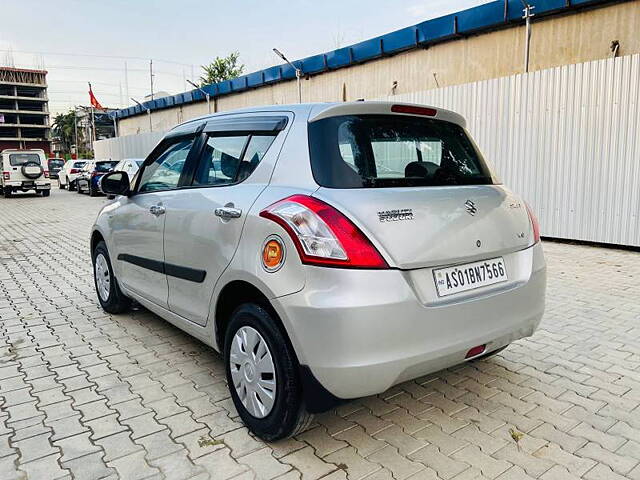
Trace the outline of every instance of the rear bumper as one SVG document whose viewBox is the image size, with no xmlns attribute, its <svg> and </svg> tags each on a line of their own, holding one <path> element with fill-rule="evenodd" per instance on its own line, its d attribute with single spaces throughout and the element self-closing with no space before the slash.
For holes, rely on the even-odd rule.
<svg viewBox="0 0 640 480">
<path fill-rule="evenodd" d="M 12 190 L 48 190 L 52 187 L 49 181 L 41 181 L 37 180 L 35 181 L 5 181 L 5 188 L 9 188 Z"/>
<path fill-rule="evenodd" d="M 486 352 L 495 350 L 516 340 L 533 334 L 543 315 L 546 283 L 546 268 L 541 244 L 505 257 L 505 263 L 513 265 L 509 284 L 481 288 L 470 294 L 439 299 L 430 298 L 424 275 L 396 270 L 376 271 L 307 267 L 307 281 L 304 289 L 297 293 L 275 299 L 274 305 L 284 322 L 301 364 L 307 366 L 319 384 L 335 397 L 347 399 L 379 393 L 400 382 L 421 376 L 465 361 L 465 355 L 471 347 L 486 344 Z"/>
</svg>

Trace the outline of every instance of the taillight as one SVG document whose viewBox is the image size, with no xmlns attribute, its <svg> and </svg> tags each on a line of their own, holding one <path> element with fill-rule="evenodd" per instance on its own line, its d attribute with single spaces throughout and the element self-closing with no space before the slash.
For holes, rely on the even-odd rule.
<svg viewBox="0 0 640 480">
<path fill-rule="evenodd" d="M 537 219 L 530 206 L 525 201 L 525 203 L 530 221 L 533 229 L 534 243 L 534 244 L 539 242 L 540 240 L 540 230 L 539 223 Z"/>
<path fill-rule="evenodd" d="M 4 170 L 3 175 L 4 180 L 10 180 L 10 172 L 6 171 L 5 172 Z"/>
<path fill-rule="evenodd" d="M 44 173 L 44 177 L 47 178 L 49 178 L 49 171 L 46 170 L 42 173 Z"/>
<path fill-rule="evenodd" d="M 72 168 L 69 173 L 71 174 L 75 174 L 79 173 L 79 169 L 73 168 Z"/>
<path fill-rule="evenodd" d="M 297 249 L 303 263 L 313 265 L 352 268 L 385 269 L 389 267 L 375 247 L 356 225 L 335 208 L 318 199 L 304 195 L 294 195 L 275 203 L 260 212 L 260 216 L 272 220 L 282 226 L 290 235 Z"/>
<path fill-rule="evenodd" d="M 90 176 L 92 177 L 90 178 L 93 178 L 98 175 L 98 172 L 94 172 L 96 171 L 92 172 L 91 172 Z"/>
</svg>

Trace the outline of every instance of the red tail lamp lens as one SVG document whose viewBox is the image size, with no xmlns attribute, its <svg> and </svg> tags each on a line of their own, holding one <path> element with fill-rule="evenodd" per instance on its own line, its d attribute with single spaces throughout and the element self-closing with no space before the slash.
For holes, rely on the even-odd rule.
<svg viewBox="0 0 640 480">
<path fill-rule="evenodd" d="M 304 195 L 293 195 L 273 204 L 262 211 L 259 215 L 280 224 L 290 234 L 303 263 L 312 265 L 351 268 L 386 269 L 388 265 L 376 248 L 358 227 L 334 207 L 316 198 Z"/>
</svg>

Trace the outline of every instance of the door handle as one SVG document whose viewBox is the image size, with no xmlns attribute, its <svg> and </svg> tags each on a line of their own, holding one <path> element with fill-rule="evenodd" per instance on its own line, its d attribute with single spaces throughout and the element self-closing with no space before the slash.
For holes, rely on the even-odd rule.
<svg viewBox="0 0 640 480">
<path fill-rule="evenodd" d="M 229 219 L 238 218 L 242 215 L 242 210 L 240 209 L 229 206 L 220 207 L 215 209 L 214 214 L 219 217 L 223 219 Z"/>
<path fill-rule="evenodd" d="M 166 210 L 164 206 L 160 205 L 152 205 L 149 209 L 150 213 L 156 216 L 162 215 L 166 213 Z"/>
</svg>

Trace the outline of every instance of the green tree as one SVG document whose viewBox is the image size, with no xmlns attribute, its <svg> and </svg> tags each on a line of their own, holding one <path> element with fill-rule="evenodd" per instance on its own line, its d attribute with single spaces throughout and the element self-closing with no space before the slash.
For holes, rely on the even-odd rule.
<svg viewBox="0 0 640 480">
<path fill-rule="evenodd" d="M 57 138 L 63 147 L 63 153 L 71 153 L 71 147 L 75 142 L 74 124 L 75 114 L 73 110 L 71 110 L 66 113 L 60 113 L 55 116 L 52 123 L 52 130 L 53 136 Z"/>
<path fill-rule="evenodd" d="M 200 79 L 200 86 L 209 84 L 216 83 L 235 78 L 241 75 L 244 69 L 244 65 L 239 63 L 239 52 L 232 52 L 226 57 L 216 57 L 215 60 L 208 65 L 202 65 L 203 73 Z"/>
</svg>

